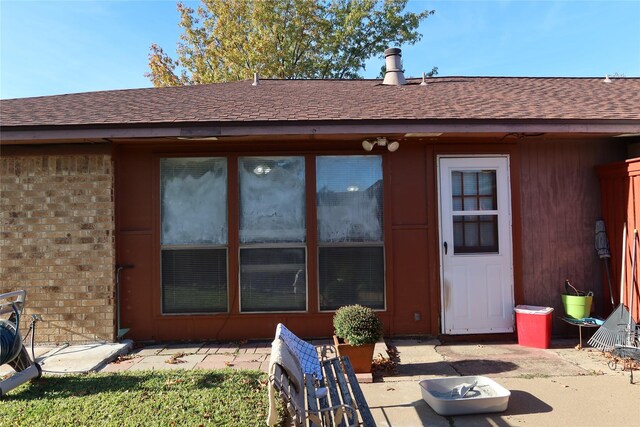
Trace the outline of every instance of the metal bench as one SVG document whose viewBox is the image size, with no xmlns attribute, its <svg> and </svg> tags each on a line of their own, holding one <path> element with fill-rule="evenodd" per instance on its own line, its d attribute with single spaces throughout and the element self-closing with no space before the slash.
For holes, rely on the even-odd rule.
<svg viewBox="0 0 640 427">
<path fill-rule="evenodd" d="M 292 366 L 285 367 L 279 363 L 274 363 L 274 344 L 272 351 L 269 380 L 270 386 L 279 395 L 285 406 L 285 421 L 287 425 L 304 426 L 363 426 L 367 427 L 376 425 L 348 357 L 344 356 L 340 357 L 317 359 L 322 375 L 307 372 L 299 366 L 295 369 L 300 369 L 299 377 L 303 379 L 299 390 L 296 384 L 297 371 L 290 376 Z M 292 354 L 297 355 L 293 349 L 286 347 Z M 280 345 L 287 346 L 282 339 Z M 280 339 L 277 333 L 275 343 Z"/>
</svg>

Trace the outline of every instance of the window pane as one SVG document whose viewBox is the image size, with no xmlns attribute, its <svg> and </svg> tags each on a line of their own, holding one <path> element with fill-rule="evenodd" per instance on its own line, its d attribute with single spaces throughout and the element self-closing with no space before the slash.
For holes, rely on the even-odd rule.
<svg viewBox="0 0 640 427">
<path fill-rule="evenodd" d="M 454 248 L 455 246 L 455 242 L 463 242 L 464 240 L 463 223 L 459 220 L 460 216 L 456 216 L 455 215 L 453 224 L 454 240 Z"/>
<path fill-rule="evenodd" d="M 493 221 L 496 217 L 481 217 L 484 218 L 489 218 L 489 222 L 481 222 L 480 227 L 480 242 L 481 246 L 486 247 L 495 247 L 497 252 L 497 222 Z"/>
<path fill-rule="evenodd" d="M 359 304 L 376 309 L 384 309 L 384 252 L 381 246 L 375 247 L 323 247 L 319 248 L 320 310 L 334 310 L 344 305 Z"/>
<path fill-rule="evenodd" d="M 463 172 L 463 195 L 477 195 L 477 172 Z"/>
<path fill-rule="evenodd" d="M 452 204 L 453 210 L 457 211 L 462 210 L 466 211 L 477 210 L 497 210 L 496 170 L 483 170 L 481 171 L 452 171 L 451 181 L 452 189 Z"/>
<path fill-rule="evenodd" d="M 454 196 L 452 197 L 453 203 L 452 209 L 455 211 L 463 210 L 462 207 L 462 197 L 460 196 Z"/>
<path fill-rule="evenodd" d="M 227 245 L 227 179 L 226 158 L 168 158 L 161 160 L 161 241 L 163 245 L 188 244 L 204 244 Z"/>
<path fill-rule="evenodd" d="M 305 180 L 304 157 L 247 157 L 239 159 L 240 202 L 240 243 L 304 242 L 306 238 L 305 211 Z"/>
<path fill-rule="evenodd" d="M 468 216 L 453 215 L 454 239 L 454 254 L 487 253 L 498 253 L 498 215 Z"/>
<path fill-rule="evenodd" d="M 473 221 L 474 222 L 464 222 L 464 245 L 468 247 L 474 247 L 478 246 L 479 236 L 478 230 L 478 226 L 477 222 Z M 473 217 L 476 218 L 478 217 Z"/>
<path fill-rule="evenodd" d="M 226 249 L 187 249 L 183 250 L 162 250 L 162 312 L 166 314 L 175 313 L 202 313 L 223 312 L 227 311 L 227 276 Z"/>
<path fill-rule="evenodd" d="M 319 156 L 317 160 L 317 213 L 319 242 L 381 242 L 383 238 L 383 201 L 382 160 L 381 156 Z"/>
<path fill-rule="evenodd" d="M 479 177 L 479 181 L 480 189 L 479 194 L 484 195 L 490 195 L 494 194 L 495 190 L 495 186 L 496 178 L 495 171 L 481 171 Z"/>
<path fill-rule="evenodd" d="M 477 210 L 478 208 L 478 201 L 476 197 L 464 197 L 464 210 L 466 211 L 473 210 Z"/>
<path fill-rule="evenodd" d="M 261 249 L 241 249 L 240 254 L 241 308 L 241 312 L 262 311 L 306 311 L 306 270 L 305 266 L 306 258 L 304 248 L 273 248 Z"/>
<path fill-rule="evenodd" d="M 494 196 L 481 196 L 480 199 L 480 210 L 494 210 L 496 205 Z"/>
<path fill-rule="evenodd" d="M 455 196 L 462 196 L 462 173 L 459 171 L 452 171 L 451 181 L 452 191 L 452 195 Z"/>
</svg>

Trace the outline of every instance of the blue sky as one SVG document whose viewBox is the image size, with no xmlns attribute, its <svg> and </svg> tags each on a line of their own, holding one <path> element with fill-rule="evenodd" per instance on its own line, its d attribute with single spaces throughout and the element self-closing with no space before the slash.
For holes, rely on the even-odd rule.
<svg viewBox="0 0 640 427">
<path fill-rule="evenodd" d="M 424 38 L 415 46 L 402 46 L 406 75 L 417 76 L 437 65 L 440 76 L 600 76 L 617 73 L 630 77 L 640 77 L 640 0 L 614 1 L 512 1 L 411 1 L 408 9 L 435 9 L 437 13 L 420 26 Z M 152 85 L 145 76 L 149 46 L 154 42 L 173 54 L 180 32 L 175 0 L 115 1 L 62 1 L 0 0 L 0 95 L 1 99 L 103 90 L 148 87 Z M 376 77 L 384 60 L 375 57 L 368 62 L 365 77 Z"/>
</svg>

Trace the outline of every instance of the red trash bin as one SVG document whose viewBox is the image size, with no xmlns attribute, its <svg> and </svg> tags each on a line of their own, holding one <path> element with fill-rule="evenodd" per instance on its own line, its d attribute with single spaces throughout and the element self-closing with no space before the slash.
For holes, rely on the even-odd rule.
<svg viewBox="0 0 640 427">
<path fill-rule="evenodd" d="M 553 308 L 549 307 L 545 307 L 524 305 L 519 305 L 515 307 L 516 317 L 516 324 L 518 340 L 518 344 L 522 346 L 532 347 L 545 349 L 550 348 L 552 325 L 552 316 Z"/>
</svg>

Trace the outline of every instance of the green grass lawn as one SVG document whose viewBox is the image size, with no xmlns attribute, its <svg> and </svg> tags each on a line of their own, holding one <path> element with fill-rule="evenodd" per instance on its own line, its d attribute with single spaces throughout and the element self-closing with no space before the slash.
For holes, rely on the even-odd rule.
<svg viewBox="0 0 640 427">
<path fill-rule="evenodd" d="M 10 392 L 0 400 L 0 426 L 208 426 L 264 426 L 268 409 L 267 375 L 261 372 L 226 370 L 163 371 L 146 371 L 119 373 L 60 376 L 46 376 L 23 385 Z"/>
</svg>

